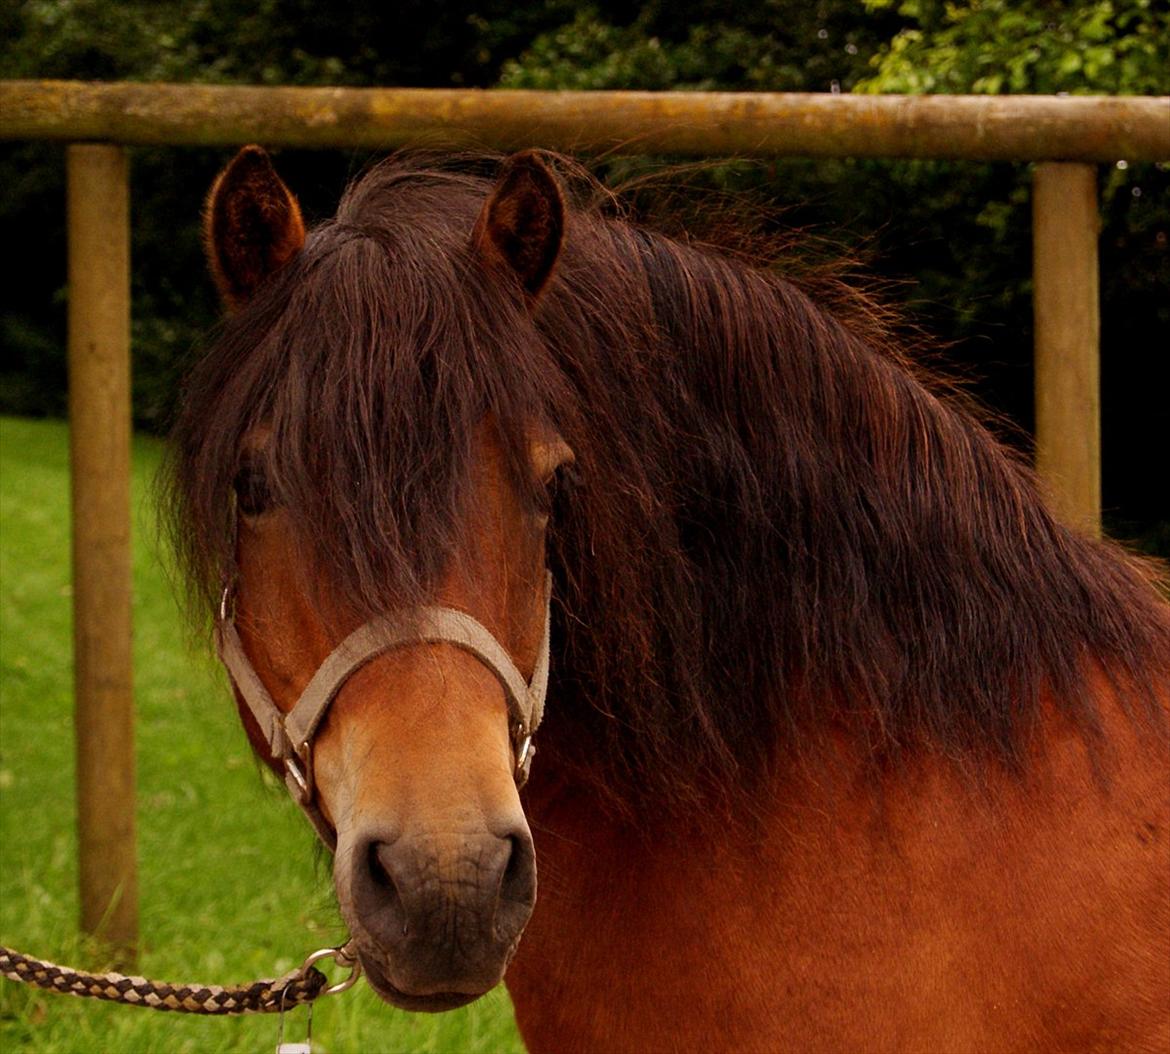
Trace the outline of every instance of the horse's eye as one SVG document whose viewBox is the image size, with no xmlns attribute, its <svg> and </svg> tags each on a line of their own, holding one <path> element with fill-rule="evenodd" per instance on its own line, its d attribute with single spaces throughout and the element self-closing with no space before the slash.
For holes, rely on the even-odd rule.
<svg viewBox="0 0 1170 1054">
<path fill-rule="evenodd" d="M 264 465 L 255 463 L 245 463 L 238 471 L 233 482 L 239 511 L 246 516 L 257 516 L 267 511 L 271 504 L 271 497 Z"/>
<path fill-rule="evenodd" d="M 541 505 L 541 512 L 546 515 L 553 514 L 561 504 L 577 481 L 577 475 L 575 465 L 572 461 L 563 463 L 544 481 Z"/>
</svg>

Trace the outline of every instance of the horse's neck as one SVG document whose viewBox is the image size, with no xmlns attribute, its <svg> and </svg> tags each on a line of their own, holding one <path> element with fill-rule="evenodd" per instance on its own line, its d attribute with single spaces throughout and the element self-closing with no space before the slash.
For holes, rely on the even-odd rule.
<svg viewBox="0 0 1170 1054">
<path fill-rule="evenodd" d="M 1148 913 L 1162 911 L 1163 932 L 1170 923 L 1170 905 L 1164 885 L 1170 800 L 1164 780 L 1165 746 L 1153 749 L 1127 718 L 1111 707 L 1105 725 L 1123 765 L 1110 766 L 1105 790 L 1078 734 L 1055 715 L 1026 778 L 995 772 L 977 784 L 939 755 L 926 754 L 875 785 L 858 752 L 844 739 L 817 761 L 797 768 L 753 798 L 753 823 L 676 824 L 667 838 L 600 815 L 590 794 L 568 791 L 535 805 L 532 817 L 541 879 L 537 909 L 508 978 L 519 1022 L 531 1050 L 654 1049 L 974 1049 L 1016 1045 L 1021 1036 L 1051 1040 L 1051 1047 L 1076 1046 L 1097 1015 L 1124 1020 L 1137 988 L 1154 1003 L 1149 971 L 1135 973 L 1135 964 L 1165 949 Z M 1078 1017 L 1075 988 L 1104 969 L 1108 974 Z M 1134 936 L 1134 946 L 1122 950 L 1109 936 L 1117 926 Z M 1051 970 L 1054 947 L 1063 964 Z"/>
</svg>

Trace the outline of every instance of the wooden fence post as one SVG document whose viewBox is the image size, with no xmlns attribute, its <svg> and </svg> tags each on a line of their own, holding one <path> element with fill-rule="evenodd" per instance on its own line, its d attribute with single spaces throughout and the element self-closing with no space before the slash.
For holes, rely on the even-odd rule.
<svg viewBox="0 0 1170 1054">
<path fill-rule="evenodd" d="M 1035 348 L 1036 465 L 1058 514 L 1067 521 L 1095 534 L 1100 534 L 1101 506 L 1099 352 L 1099 275 L 1098 252 L 1099 220 L 1095 166 L 1083 163 L 1046 162 L 1035 165 L 1033 184 L 1033 258 Z"/>
<path fill-rule="evenodd" d="M 75 706 L 81 928 L 111 945 L 122 965 L 134 960 L 138 929 L 131 632 L 129 188 L 126 150 L 118 145 L 70 145 L 67 154 L 69 329 L 69 403 L 72 476 Z"/>
</svg>

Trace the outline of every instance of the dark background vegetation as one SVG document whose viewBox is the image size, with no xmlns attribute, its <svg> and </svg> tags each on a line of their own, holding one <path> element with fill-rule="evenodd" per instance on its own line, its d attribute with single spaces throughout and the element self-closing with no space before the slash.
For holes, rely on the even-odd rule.
<svg viewBox="0 0 1170 1054">
<path fill-rule="evenodd" d="M 325 3 L 315 0 L 29 0 L 0 8 L 0 77 L 195 81 L 224 83 L 713 90 L 1170 94 L 1170 0 L 762 0 L 749 4 L 703 0 L 645 0 L 641 3 L 473 0 Z M 1000 164 L 795 160 L 771 163 L 721 162 L 667 179 L 696 189 L 667 199 L 651 185 L 635 201 L 650 214 L 730 197 L 804 231 L 815 256 L 831 248 L 857 260 L 900 303 L 909 322 L 936 334 L 946 360 L 990 407 L 1017 424 L 1022 445 L 1032 424 L 1029 166 Z M 1104 501 L 1110 530 L 1161 552 L 1170 551 L 1170 497 L 1164 484 L 1166 391 L 1157 383 L 1170 343 L 1170 167 L 1119 160 L 1101 168 Z M 139 428 L 165 431 L 184 369 L 217 316 L 214 298 L 203 271 L 197 220 L 202 194 L 230 151 L 162 148 L 133 150 L 134 414 Z M 0 294 L 0 413 L 62 415 L 65 404 L 63 147 L 36 143 L 0 147 L 0 211 L 10 264 Z M 366 152 L 283 152 L 278 163 L 312 219 L 329 215 L 346 180 L 375 158 Z M 600 163 L 599 175 L 619 182 L 640 176 L 671 159 L 626 159 Z"/>
</svg>

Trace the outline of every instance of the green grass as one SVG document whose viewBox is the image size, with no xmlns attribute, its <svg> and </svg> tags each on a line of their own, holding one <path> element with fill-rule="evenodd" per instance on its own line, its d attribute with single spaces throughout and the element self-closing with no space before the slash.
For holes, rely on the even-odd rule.
<svg viewBox="0 0 1170 1054">
<path fill-rule="evenodd" d="M 280 788 L 258 774 L 221 673 L 183 627 L 156 534 L 150 487 L 162 449 L 155 440 L 136 438 L 134 446 L 135 667 L 141 951 L 138 973 L 164 980 L 223 984 L 276 975 L 294 967 L 308 951 L 343 940 L 325 860 L 319 860 L 308 825 Z M 77 935 L 71 676 L 68 433 L 62 422 L 0 419 L 0 943 L 61 963 L 103 967 Z M 277 1018 L 211 1019 L 160 1013 L 56 995 L 0 980 L 0 1050 L 35 1052 L 191 1052 L 272 1050 L 276 1044 Z M 313 1024 L 314 1050 L 333 1052 L 523 1051 L 503 989 L 462 1010 L 438 1016 L 405 1014 L 382 1003 L 363 985 L 317 1004 Z M 305 1010 L 288 1015 L 287 1039 L 304 1037 Z"/>
</svg>

